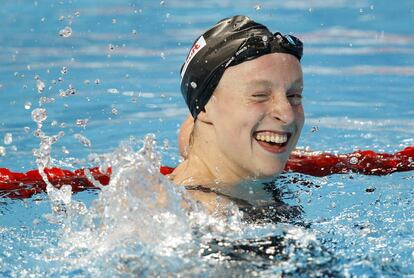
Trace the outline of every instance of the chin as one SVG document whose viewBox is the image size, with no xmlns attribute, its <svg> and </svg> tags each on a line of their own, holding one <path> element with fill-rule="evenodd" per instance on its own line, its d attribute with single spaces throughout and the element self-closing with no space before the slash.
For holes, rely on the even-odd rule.
<svg viewBox="0 0 414 278">
<path fill-rule="evenodd" d="M 276 177 L 283 172 L 285 163 L 284 165 L 276 165 L 276 167 L 273 167 L 269 168 L 265 167 L 258 169 L 256 178 L 261 179 L 272 179 Z"/>
</svg>

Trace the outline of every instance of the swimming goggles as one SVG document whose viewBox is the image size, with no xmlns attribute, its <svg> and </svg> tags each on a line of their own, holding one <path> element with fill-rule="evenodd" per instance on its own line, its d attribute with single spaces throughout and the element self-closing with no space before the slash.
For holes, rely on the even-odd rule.
<svg viewBox="0 0 414 278">
<path fill-rule="evenodd" d="M 240 46 L 233 56 L 224 64 L 224 68 L 225 68 L 239 64 L 245 61 L 251 60 L 264 55 L 272 53 L 285 53 L 290 54 L 294 56 L 300 61 L 302 57 L 303 53 L 303 44 L 300 39 L 294 36 L 290 35 L 283 35 L 279 32 L 275 32 L 272 37 L 265 36 L 252 36 L 246 39 Z"/>
</svg>

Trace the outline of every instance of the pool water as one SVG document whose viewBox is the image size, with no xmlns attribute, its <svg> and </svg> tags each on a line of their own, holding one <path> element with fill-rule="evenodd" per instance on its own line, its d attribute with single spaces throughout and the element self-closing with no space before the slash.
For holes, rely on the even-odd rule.
<svg viewBox="0 0 414 278">
<path fill-rule="evenodd" d="M 186 191 L 171 185 L 167 179 L 157 173 L 158 164 L 176 166 L 180 160 L 177 147 L 177 129 L 188 112 L 179 90 L 179 70 L 192 43 L 201 32 L 222 18 L 236 14 L 245 14 L 275 30 L 298 35 L 306 44 L 302 63 L 305 76 L 304 102 L 306 121 L 298 146 L 314 150 L 345 153 L 360 149 L 370 149 L 380 152 L 394 152 L 414 144 L 414 3 L 408 0 L 398 2 L 357 0 L 353 1 L 229 1 L 88 1 L 2 1 L 0 12 L 0 138 L 0 166 L 16 171 L 25 171 L 39 167 L 32 150 L 39 148 L 40 139 L 32 133 L 38 128 L 31 111 L 43 107 L 48 115 L 40 128 L 48 137 L 64 131 L 64 136 L 51 146 L 50 165 L 73 169 L 87 166 L 112 165 L 114 172 L 111 185 L 99 191 L 87 191 L 75 194 L 61 191 L 39 194 L 27 199 L 0 199 L 0 276 L 10 277 L 77 276 L 169 276 L 275 276 L 284 274 L 294 276 L 414 276 L 414 172 L 396 173 L 382 177 L 347 174 L 317 178 L 293 173 L 285 174 L 274 183 L 283 205 L 300 207 L 300 219 L 285 219 L 279 223 L 247 223 L 236 206 L 230 206 L 226 217 L 209 215 L 189 200 L 189 210 L 179 205 L 187 200 Z"/>
</svg>

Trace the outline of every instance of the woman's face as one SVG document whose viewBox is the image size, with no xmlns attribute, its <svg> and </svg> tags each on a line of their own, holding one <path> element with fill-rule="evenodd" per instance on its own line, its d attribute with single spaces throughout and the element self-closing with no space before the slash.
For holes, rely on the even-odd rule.
<svg viewBox="0 0 414 278">
<path fill-rule="evenodd" d="M 303 86 L 303 76 L 300 64 L 296 58 L 289 54 L 273 53 L 227 68 L 212 97 L 207 104 L 204 112 L 211 124 L 216 137 L 221 165 L 225 165 L 227 169 L 241 178 L 265 178 L 273 176 L 282 172 L 290 154 L 297 142 L 304 123 L 304 113 L 301 101 Z"/>
</svg>

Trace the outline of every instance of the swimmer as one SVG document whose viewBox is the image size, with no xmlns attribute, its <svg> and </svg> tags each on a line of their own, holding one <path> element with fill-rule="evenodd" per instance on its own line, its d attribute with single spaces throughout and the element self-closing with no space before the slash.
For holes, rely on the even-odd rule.
<svg viewBox="0 0 414 278">
<path fill-rule="evenodd" d="M 217 205 L 215 195 L 228 196 L 230 201 L 241 200 L 255 206 L 271 202 L 271 194 L 264 189 L 263 183 L 273 180 L 282 172 L 287 161 L 299 138 L 304 122 L 304 113 L 302 105 L 303 77 L 300 61 L 303 49 L 301 41 L 294 36 L 271 32 L 263 25 L 255 22 L 245 16 L 235 16 L 220 21 L 195 41 L 181 70 L 181 90 L 191 114 L 184 123 L 179 136 L 179 145 L 185 159 L 173 172 L 170 177 L 176 185 L 185 185 L 193 197 L 211 209 Z"/>
</svg>

